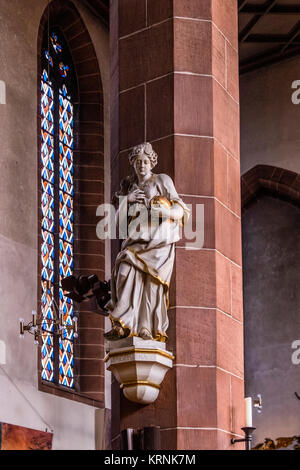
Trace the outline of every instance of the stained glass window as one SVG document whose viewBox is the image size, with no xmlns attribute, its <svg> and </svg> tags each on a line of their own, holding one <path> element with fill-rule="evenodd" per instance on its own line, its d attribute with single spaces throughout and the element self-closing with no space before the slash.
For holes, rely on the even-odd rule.
<svg viewBox="0 0 300 470">
<path fill-rule="evenodd" d="M 61 288 L 61 280 L 73 273 L 74 234 L 73 230 L 74 220 L 73 154 L 74 138 L 74 111 L 72 87 L 72 69 L 71 60 L 62 36 L 53 31 L 44 39 L 42 56 L 41 95 L 41 314 L 43 331 L 41 349 L 42 379 L 68 387 L 74 387 L 73 329 L 64 329 L 57 331 L 54 321 L 58 314 L 63 316 L 64 325 L 72 325 L 74 310 L 73 302 L 65 297 Z"/>
</svg>

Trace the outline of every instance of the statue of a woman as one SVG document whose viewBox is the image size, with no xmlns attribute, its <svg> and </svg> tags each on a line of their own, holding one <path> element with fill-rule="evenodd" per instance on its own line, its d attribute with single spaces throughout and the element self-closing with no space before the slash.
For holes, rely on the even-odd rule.
<svg viewBox="0 0 300 470">
<path fill-rule="evenodd" d="M 130 336 L 137 336 L 147 340 L 166 341 L 169 322 L 167 314 L 169 285 L 174 263 L 175 249 L 175 243 L 180 240 L 180 228 L 184 216 L 189 210 L 178 195 L 171 178 L 164 174 L 153 174 L 152 170 L 156 166 L 158 158 L 150 143 L 145 143 L 134 148 L 129 157 L 130 163 L 134 168 L 135 174 L 122 182 L 120 192 L 116 195 L 120 200 L 118 215 L 120 220 L 125 205 L 125 214 L 128 227 L 128 234 L 117 257 L 112 274 L 111 285 L 111 300 L 106 307 L 109 311 L 112 324 L 112 330 L 105 334 L 106 339 L 113 340 L 121 339 Z M 138 217 L 143 211 L 147 213 L 143 223 L 139 218 L 138 231 L 137 224 Z M 153 219 L 159 222 L 153 224 Z"/>
</svg>

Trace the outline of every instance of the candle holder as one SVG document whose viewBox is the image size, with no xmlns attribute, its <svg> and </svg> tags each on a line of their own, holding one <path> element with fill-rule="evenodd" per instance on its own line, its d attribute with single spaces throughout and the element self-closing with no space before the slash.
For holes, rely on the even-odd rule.
<svg viewBox="0 0 300 470">
<path fill-rule="evenodd" d="M 239 442 L 245 442 L 245 450 L 251 451 L 251 447 L 253 432 L 257 429 L 254 427 L 244 427 L 242 428 L 241 428 L 245 435 L 245 438 L 243 439 L 231 439 L 231 444 L 233 445 Z"/>
<path fill-rule="evenodd" d="M 34 336 L 34 344 L 39 345 L 39 338 L 51 331 L 51 334 L 58 336 L 60 339 L 64 339 L 66 335 L 72 332 L 74 338 L 78 338 L 78 318 L 75 316 L 67 323 L 64 318 L 64 312 L 60 310 L 55 299 L 53 299 L 54 311 L 54 318 L 50 320 L 46 318 L 43 318 L 37 321 L 37 312 L 32 310 L 32 321 L 25 324 L 25 320 L 21 317 L 19 321 L 20 335 L 21 340 L 25 337 L 25 333 L 28 333 Z"/>
<path fill-rule="evenodd" d="M 20 337 L 22 340 L 25 336 L 25 333 L 28 333 L 34 336 L 34 344 L 39 345 L 39 337 L 41 337 L 45 334 L 47 334 L 47 327 L 52 328 L 52 334 L 58 336 L 62 339 L 64 338 L 66 334 L 73 332 L 74 338 L 78 338 L 78 317 L 73 317 L 70 324 L 65 324 L 63 317 L 63 313 L 60 313 L 58 319 L 54 319 L 50 321 L 45 319 L 39 322 L 33 317 L 32 321 L 26 324 L 23 318 L 20 318 L 19 322 L 20 324 Z"/>
</svg>

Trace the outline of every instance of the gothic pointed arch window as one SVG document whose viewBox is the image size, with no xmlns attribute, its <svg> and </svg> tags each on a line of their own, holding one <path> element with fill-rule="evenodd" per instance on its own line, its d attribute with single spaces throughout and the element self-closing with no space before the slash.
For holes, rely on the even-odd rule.
<svg viewBox="0 0 300 470">
<path fill-rule="evenodd" d="M 39 246 L 37 273 L 38 278 L 37 293 L 38 310 L 44 330 L 38 346 L 38 387 L 40 391 L 99 407 L 104 407 L 104 317 L 87 310 L 86 304 L 73 304 L 64 298 L 60 285 L 62 277 L 96 274 L 100 280 L 105 278 L 105 241 L 97 239 L 96 228 L 98 221 L 96 214 L 97 207 L 104 203 L 104 101 L 108 102 L 108 97 L 103 87 L 101 71 L 96 49 L 108 59 L 105 44 L 100 41 L 94 46 L 87 24 L 83 20 L 77 7 L 69 0 L 51 0 L 42 15 L 37 40 L 37 120 L 38 142 L 37 148 L 38 170 L 38 209 L 39 221 L 38 228 Z M 64 323 L 70 326 L 70 331 L 56 331 L 54 324 L 56 306 L 63 314 Z M 71 322 L 73 317 L 78 317 L 78 339 L 74 338 Z"/>
<path fill-rule="evenodd" d="M 41 224 L 41 318 L 43 331 L 41 349 L 41 379 L 71 388 L 74 387 L 74 333 L 71 328 L 74 315 L 74 306 L 72 301 L 64 297 L 61 282 L 63 278 L 73 274 L 74 264 L 74 124 L 75 103 L 77 96 L 75 71 L 67 45 L 61 32 L 57 29 L 46 31 L 44 37 L 41 54 L 42 59 L 41 88 Z M 58 316 L 62 317 L 62 325 L 70 325 L 68 329 L 62 327 L 58 332 L 53 320 Z"/>
</svg>

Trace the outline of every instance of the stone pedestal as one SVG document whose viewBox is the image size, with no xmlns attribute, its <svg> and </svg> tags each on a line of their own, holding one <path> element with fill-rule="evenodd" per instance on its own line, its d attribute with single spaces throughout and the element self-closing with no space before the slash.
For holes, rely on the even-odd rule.
<svg viewBox="0 0 300 470">
<path fill-rule="evenodd" d="M 146 405 L 154 402 L 158 397 L 161 385 L 167 372 L 173 365 L 174 356 L 170 352 L 166 351 L 166 347 L 165 343 L 154 341 L 146 341 L 140 338 L 132 337 L 117 341 L 107 343 L 107 354 L 105 360 L 107 369 L 111 371 L 121 385 L 125 397 L 130 401 L 141 404 Z"/>
</svg>

